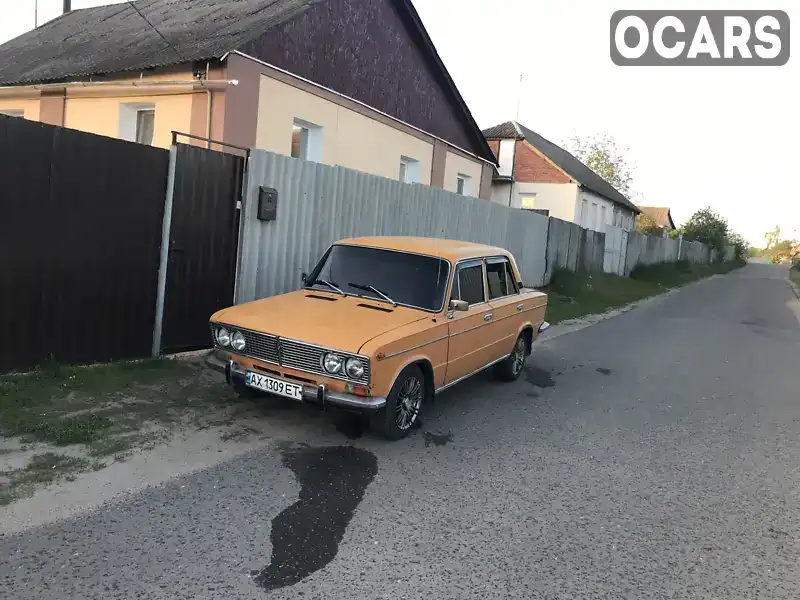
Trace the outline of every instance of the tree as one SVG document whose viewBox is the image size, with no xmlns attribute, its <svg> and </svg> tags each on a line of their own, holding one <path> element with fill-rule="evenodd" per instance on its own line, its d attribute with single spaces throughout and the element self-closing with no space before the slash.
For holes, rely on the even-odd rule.
<svg viewBox="0 0 800 600">
<path fill-rule="evenodd" d="M 641 234 L 657 237 L 663 237 L 664 229 L 656 224 L 655 220 L 644 214 L 642 214 L 636 217 L 636 230 Z"/>
<path fill-rule="evenodd" d="M 687 223 L 682 228 L 682 233 L 685 239 L 691 241 L 699 241 L 718 251 L 723 251 L 727 244 L 729 232 L 727 221 L 722 217 L 713 211 L 709 206 L 694 213 Z"/>
<path fill-rule="evenodd" d="M 577 136 L 571 139 L 571 150 L 573 154 L 625 196 L 630 198 L 632 194 L 631 186 L 632 182 L 632 169 L 624 156 L 628 149 L 620 150 L 612 136 L 605 135 L 600 137 L 594 136 L 583 138 Z"/>
<path fill-rule="evenodd" d="M 743 260 L 748 254 L 749 246 L 744 237 L 740 233 L 731 232 L 728 236 L 727 245 L 734 247 L 734 260 Z"/>
<path fill-rule="evenodd" d="M 764 250 L 769 250 L 778 244 L 780 240 L 780 236 L 781 230 L 779 226 L 776 226 L 774 230 L 768 232 L 764 235 L 766 244 Z"/>
</svg>

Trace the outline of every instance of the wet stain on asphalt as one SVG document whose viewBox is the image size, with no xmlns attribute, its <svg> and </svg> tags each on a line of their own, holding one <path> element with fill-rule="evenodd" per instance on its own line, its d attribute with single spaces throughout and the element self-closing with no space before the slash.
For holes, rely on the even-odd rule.
<svg viewBox="0 0 800 600">
<path fill-rule="evenodd" d="M 450 431 L 446 434 L 435 434 L 431 432 L 425 431 L 424 434 L 424 438 L 425 446 L 428 447 L 434 446 L 438 447 L 442 447 L 453 441 L 454 437 Z"/>
<path fill-rule="evenodd" d="M 613 370 L 607 368 L 599 367 L 596 370 L 597 372 L 607 376 L 611 375 L 613 372 Z"/>
<path fill-rule="evenodd" d="M 530 398 L 539 398 L 540 396 L 541 395 L 537 392 L 533 391 L 531 392 L 527 392 L 525 395 Z"/>
<path fill-rule="evenodd" d="M 329 564 L 335 557 L 346 530 L 366 490 L 377 474 L 378 468 L 376 455 L 363 449 L 347 446 L 335 447 L 288 449 L 283 452 L 283 463 L 294 473 L 301 488 L 298 501 L 273 518 L 271 537 L 272 555 L 270 564 L 254 577 L 255 583 L 268 591 L 294 585 Z"/>
<path fill-rule="evenodd" d="M 549 372 L 546 371 L 537 367 L 530 367 L 526 369 L 526 378 L 528 382 L 538 387 L 545 388 L 554 387 L 555 383 Z"/>
</svg>

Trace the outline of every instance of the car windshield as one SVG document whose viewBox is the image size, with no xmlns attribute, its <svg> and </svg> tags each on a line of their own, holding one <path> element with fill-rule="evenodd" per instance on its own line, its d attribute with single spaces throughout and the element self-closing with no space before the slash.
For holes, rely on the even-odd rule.
<svg viewBox="0 0 800 600">
<path fill-rule="evenodd" d="M 442 309 L 449 271 L 449 263 L 443 259 L 395 251 L 357 246 L 333 245 L 314 270 L 308 280 L 308 284 L 333 291 L 329 284 L 335 286 L 347 294 L 367 297 L 385 302 L 387 297 L 398 304 L 437 312 Z M 327 284 L 321 283 L 323 279 Z"/>
</svg>

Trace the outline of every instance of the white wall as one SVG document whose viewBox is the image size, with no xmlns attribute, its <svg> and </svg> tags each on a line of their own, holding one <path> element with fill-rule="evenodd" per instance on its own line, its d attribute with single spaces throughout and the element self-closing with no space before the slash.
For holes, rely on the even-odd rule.
<svg viewBox="0 0 800 600">
<path fill-rule="evenodd" d="M 512 207 L 520 209 L 522 205 L 521 196 L 537 194 L 532 208 L 549 210 L 549 216 L 568 221 L 574 221 L 576 200 L 578 189 L 577 184 L 533 183 L 526 183 L 516 182 L 514 186 L 514 191 L 512 197 Z"/>
<path fill-rule="evenodd" d="M 319 162 L 332 165 L 339 165 L 391 179 L 399 179 L 401 157 L 408 157 L 418 161 L 419 182 L 428 185 L 431 181 L 433 145 L 414 136 L 298 88 L 262 75 L 260 81 L 260 89 L 256 141 L 256 147 L 285 155 L 291 155 L 292 127 L 296 119 L 321 127 L 321 138 Z M 459 164 L 460 171 L 474 177 L 474 196 L 478 194 L 482 162 L 463 159 L 464 164 Z M 454 172 L 448 189 L 455 189 L 456 177 Z M 448 153 L 448 166 L 452 162 Z"/>
<path fill-rule="evenodd" d="M 494 182 L 491 187 L 491 201 L 504 206 L 510 206 L 513 202 L 513 190 L 512 183 L 500 182 Z"/>
<path fill-rule="evenodd" d="M 634 213 L 627 209 L 605 198 L 582 188 L 578 194 L 577 202 L 575 208 L 575 222 L 588 229 L 604 232 L 607 225 L 620 226 L 628 232 L 634 228 Z M 614 208 L 620 211 L 622 222 L 614 222 Z"/>
</svg>

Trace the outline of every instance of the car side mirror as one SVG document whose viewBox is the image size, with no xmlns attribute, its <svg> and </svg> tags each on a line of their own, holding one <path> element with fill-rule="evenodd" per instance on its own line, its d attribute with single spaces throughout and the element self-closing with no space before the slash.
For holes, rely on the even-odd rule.
<svg viewBox="0 0 800 600">
<path fill-rule="evenodd" d="M 307 285 L 308 283 L 309 274 L 306 272 L 302 272 L 301 275 L 301 280 L 303 284 L 303 285 Z"/>
<path fill-rule="evenodd" d="M 465 312 L 469 310 L 469 305 L 466 301 L 460 300 L 451 300 L 449 307 L 451 311 L 458 312 Z"/>
</svg>

